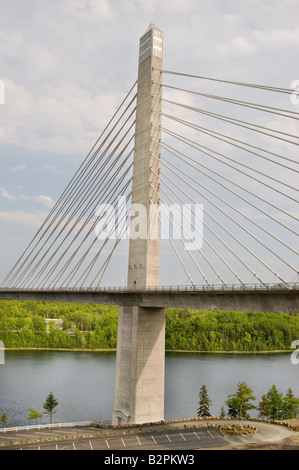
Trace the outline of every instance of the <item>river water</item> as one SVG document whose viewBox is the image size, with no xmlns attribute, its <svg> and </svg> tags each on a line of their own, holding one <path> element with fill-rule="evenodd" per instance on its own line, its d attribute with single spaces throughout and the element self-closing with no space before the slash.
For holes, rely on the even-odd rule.
<svg viewBox="0 0 299 470">
<path fill-rule="evenodd" d="M 6 411 L 10 426 L 33 424 L 27 418 L 27 408 L 33 408 L 43 412 L 43 403 L 51 390 L 59 403 L 53 422 L 95 421 L 100 422 L 110 422 L 112 416 L 115 364 L 115 352 L 29 351 L 5 351 L 5 364 L 0 365 L 0 416 Z M 166 353 L 165 388 L 165 419 L 176 419 L 196 416 L 200 387 L 206 384 L 212 404 L 210 410 L 213 416 L 219 415 L 222 405 L 226 410 L 225 402 L 229 394 L 235 393 L 238 382 L 245 381 L 252 389 L 256 398 L 255 405 L 259 402 L 262 394 L 267 393 L 273 384 L 285 395 L 288 388 L 292 388 L 295 395 L 299 398 L 299 365 L 291 364 L 291 353 L 251 355 L 231 354 L 177 353 Z M 48 422 L 48 418 L 44 416 L 39 422 Z M 257 411 L 251 411 L 251 417 L 257 416 Z"/>
</svg>

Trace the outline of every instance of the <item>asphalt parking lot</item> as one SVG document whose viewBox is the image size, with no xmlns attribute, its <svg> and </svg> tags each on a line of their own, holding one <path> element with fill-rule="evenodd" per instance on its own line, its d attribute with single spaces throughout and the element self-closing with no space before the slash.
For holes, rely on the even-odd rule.
<svg viewBox="0 0 299 470">
<path fill-rule="evenodd" d="M 212 420 L 208 422 L 189 421 L 187 425 L 183 423 L 171 423 L 128 428 L 104 428 L 89 426 L 62 427 L 9 431 L 0 433 L 0 450 L 86 450 L 91 451 L 95 450 L 110 451 L 139 451 L 146 450 L 153 451 L 194 450 L 220 448 L 238 445 L 245 445 L 255 442 L 275 442 L 298 434 L 293 430 L 283 426 L 259 422 L 247 422 L 248 425 L 253 425 L 259 429 L 258 433 L 240 436 L 226 434 L 219 428 L 219 424 L 227 424 L 227 420 Z M 246 422 L 236 420 L 235 423 L 246 424 Z M 233 420 L 228 422 L 232 424 Z"/>
<path fill-rule="evenodd" d="M 177 449 L 184 450 L 197 449 L 202 447 L 206 448 L 227 445 L 229 440 L 235 442 L 241 438 L 235 437 L 226 437 L 222 432 L 216 428 L 205 428 L 193 430 L 181 430 L 175 431 L 171 430 L 166 432 L 160 431 L 153 433 L 149 432 L 130 435 L 126 434 L 107 435 L 106 432 L 101 435 L 93 428 L 83 428 L 57 429 L 16 433 L 12 436 L 1 436 L 1 441 L 6 440 L 5 446 L 1 450 L 9 449 L 20 450 L 106 450 L 115 450 L 119 451 L 128 450 L 172 450 Z M 47 439 L 51 439 L 51 441 L 43 442 Z"/>
</svg>

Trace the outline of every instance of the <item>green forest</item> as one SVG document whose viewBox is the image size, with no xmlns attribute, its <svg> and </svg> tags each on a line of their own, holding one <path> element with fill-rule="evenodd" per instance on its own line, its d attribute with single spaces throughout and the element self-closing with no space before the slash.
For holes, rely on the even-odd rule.
<svg viewBox="0 0 299 470">
<path fill-rule="evenodd" d="M 115 349 L 117 338 L 118 307 L 114 306 L 30 301 L 2 301 L 0 303 L 0 338 L 6 348 L 104 349 Z M 299 339 L 299 314 L 262 313 L 227 311 L 211 311 L 191 309 L 166 309 L 166 350 L 200 351 L 213 352 L 222 351 L 253 352 L 289 350 L 293 340 Z M 56 323 L 54 319 L 61 319 Z"/>
</svg>

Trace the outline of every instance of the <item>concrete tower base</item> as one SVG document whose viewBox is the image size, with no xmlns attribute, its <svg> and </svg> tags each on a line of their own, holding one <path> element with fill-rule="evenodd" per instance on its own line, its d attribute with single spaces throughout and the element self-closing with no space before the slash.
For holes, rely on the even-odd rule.
<svg viewBox="0 0 299 470">
<path fill-rule="evenodd" d="M 164 386 L 165 364 L 165 308 L 145 308 L 134 306 L 133 307 L 119 307 L 119 317 L 117 347 L 114 409 L 112 419 L 112 425 L 136 424 L 164 420 Z"/>
</svg>

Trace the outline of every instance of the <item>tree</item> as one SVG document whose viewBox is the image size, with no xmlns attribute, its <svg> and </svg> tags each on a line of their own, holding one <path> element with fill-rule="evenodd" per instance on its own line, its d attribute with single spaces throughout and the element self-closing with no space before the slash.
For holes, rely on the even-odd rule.
<svg viewBox="0 0 299 470">
<path fill-rule="evenodd" d="M 49 414 L 50 420 L 50 424 L 52 424 L 52 418 L 53 414 L 58 410 L 55 410 L 59 403 L 55 397 L 54 396 L 52 392 L 50 392 L 50 393 L 47 397 L 45 403 L 44 402 L 43 407 L 46 411 L 46 414 Z"/>
<path fill-rule="evenodd" d="M 291 388 L 289 388 L 286 395 L 283 398 L 283 400 L 281 412 L 281 419 L 289 419 L 296 418 L 298 414 L 299 410 L 299 398 L 295 397 Z"/>
<path fill-rule="evenodd" d="M 271 389 L 269 390 L 267 394 L 262 395 L 261 400 L 258 406 L 259 414 L 260 417 L 266 417 L 270 419 L 281 419 L 281 413 L 283 402 L 283 394 L 279 393 L 275 385 L 272 385 Z"/>
<path fill-rule="evenodd" d="M 6 412 L 4 412 L 1 416 L 1 420 L 0 418 L 1 423 L 3 426 L 7 426 L 8 424 L 8 417 Z"/>
<path fill-rule="evenodd" d="M 199 395 L 199 406 L 197 410 L 197 416 L 200 417 L 210 416 L 210 413 L 209 408 L 211 404 L 211 400 L 209 398 L 207 389 L 205 385 L 202 385 Z"/>
<path fill-rule="evenodd" d="M 228 395 L 228 400 L 227 398 L 226 404 L 228 407 L 228 415 L 234 418 L 238 417 L 241 418 L 249 418 L 248 411 L 256 408 L 250 401 L 256 399 L 251 388 L 247 386 L 246 382 L 239 382 L 238 385 L 237 392 L 233 395 Z"/>
<path fill-rule="evenodd" d="M 32 420 L 34 419 L 36 423 L 37 419 L 43 418 L 42 417 L 42 412 L 41 414 L 38 410 L 32 409 L 28 408 L 30 409 L 27 409 L 28 414 L 27 419 Z"/>
</svg>

